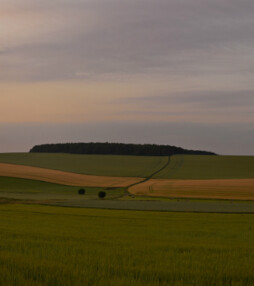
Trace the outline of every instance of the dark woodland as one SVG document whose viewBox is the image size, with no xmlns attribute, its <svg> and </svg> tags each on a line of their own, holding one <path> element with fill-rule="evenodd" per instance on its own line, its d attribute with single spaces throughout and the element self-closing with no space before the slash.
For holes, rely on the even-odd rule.
<svg viewBox="0 0 254 286">
<path fill-rule="evenodd" d="M 59 144 L 49 144 L 37 145 L 32 148 L 29 152 L 36 153 L 60 153 L 83 154 L 92 154 L 115 155 L 124 155 L 147 156 L 169 156 L 179 154 L 212 155 L 216 155 L 215 153 L 206 151 L 194 150 L 189 150 L 174 146 L 166 145 L 144 144 L 135 144 L 113 143 L 61 143 Z"/>
</svg>

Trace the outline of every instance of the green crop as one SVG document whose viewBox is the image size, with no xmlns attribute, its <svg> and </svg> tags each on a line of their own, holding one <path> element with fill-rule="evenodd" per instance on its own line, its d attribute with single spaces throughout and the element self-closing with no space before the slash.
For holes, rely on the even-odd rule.
<svg viewBox="0 0 254 286">
<path fill-rule="evenodd" d="M 141 285 L 186 285 L 190 286 L 209 285 L 219 286 L 236 285 L 254 285 L 254 266 L 253 262 L 254 250 L 254 229 L 253 225 L 254 215 L 202 214 L 104 210 L 25 205 L 0 205 L 0 285 L 16 286 L 33 285 L 95 285 L 99 286 L 116 285 Z"/>
<path fill-rule="evenodd" d="M 254 156 L 215 156 L 177 155 L 170 158 L 170 164 L 163 170 L 159 173 L 152 178 L 175 179 L 243 179 L 254 178 Z"/>
<path fill-rule="evenodd" d="M 116 176 L 139 177 L 147 177 L 158 170 L 165 165 L 167 161 L 167 157 L 133 156 L 100 155 L 85 155 L 42 153 L 2 153 L 0 156 L 0 162 L 5 163 L 25 165 L 53 169 L 77 173 L 95 175 Z"/>
</svg>

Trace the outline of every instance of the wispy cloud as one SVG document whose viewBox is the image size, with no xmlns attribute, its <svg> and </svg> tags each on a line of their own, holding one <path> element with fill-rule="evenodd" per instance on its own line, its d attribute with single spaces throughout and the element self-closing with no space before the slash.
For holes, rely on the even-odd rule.
<svg viewBox="0 0 254 286">
<path fill-rule="evenodd" d="M 115 103 L 127 104 L 134 105 L 138 103 L 153 107 L 161 105 L 162 106 L 175 104 L 173 105 L 189 105 L 201 107 L 212 108 L 218 108 L 247 107 L 254 108 L 254 90 L 243 90 L 211 91 L 197 91 L 182 92 L 174 93 L 172 92 L 167 95 L 160 95 L 133 97 L 129 97 L 118 99 Z"/>
<path fill-rule="evenodd" d="M 178 74 L 182 76 L 193 74 L 207 74 L 211 77 L 214 73 L 225 74 L 238 74 L 243 72 L 247 74 L 253 69 L 254 59 L 254 41 L 253 36 L 254 28 L 254 2 L 249 0 L 237 1 L 201 0 L 160 0 L 156 1 L 148 0 L 128 1 L 120 0 L 52 1 L 13 1 L 12 2 L 2 1 L 0 5 L 3 9 L 0 20 L 1 28 L 1 34 L 0 49 L 5 48 L 9 53 L 1 57 L 1 61 L 6 65 L 13 65 L 12 59 L 15 59 L 16 66 L 7 72 L 1 69 L 0 74 L 0 79 L 12 79 L 21 78 L 19 73 L 25 69 L 23 80 L 50 80 L 55 79 L 62 80 L 75 78 L 77 73 L 89 75 L 129 73 L 130 74 Z"/>
<path fill-rule="evenodd" d="M 227 140 L 223 132 L 228 128 L 235 127 L 235 143 L 240 135 L 238 126 L 253 127 L 254 87 L 253 77 L 254 69 L 254 1 L 249 0 L 85 0 L 0 0 L 0 123 L 44 124 L 50 130 L 50 124 L 64 124 L 81 122 L 85 124 L 115 122 L 115 124 L 129 122 L 124 134 L 119 131 L 122 138 L 139 138 L 140 142 L 149 142 L 148 132 L 144 133 L 134 127 L 139 123 L 144 129 L 148 121 L 151 130 L 157 128 L 150 135 L 158 138 L 158 143 L 162 143 L 166 124 L 173 124 L 170 130 L 179 127 L 179 132 L 175 133 L 175 144 L 188 141 L 185 134 L 189 134 L 190 144 L 203 140 L 204 129 L 200 124 L 217 126 L 209 131 L 216 137 L 222 137 L 221 145 L 217 143 L 215 151 L 225 150 Z M 247 131 L 242 135 L 243 140 L 253 142 Z M 1 129 L 1 139 L 5 135 L 8 142 L 8 130 Z M 192 141 L 192 135 L 188 128 L 195 133 L 197 141 Z M 233 140 L 234 132 L 231 130 L 227 137 Z M 85 140 L 85 135 L 81 138 L 75 133 L 76 139 Z M 53 138 L 53 131 L 44 138 Z M 170 145 L 170 137 L 165 137 Z M 207 146 L 197 146 L 205 150 Z M 235 151 L 239 149 L 236 142 Z M 107 130 L 117 130 L 111 127 Z M 208 138 L 213 139 L 206 133 Z"/>
</svg>

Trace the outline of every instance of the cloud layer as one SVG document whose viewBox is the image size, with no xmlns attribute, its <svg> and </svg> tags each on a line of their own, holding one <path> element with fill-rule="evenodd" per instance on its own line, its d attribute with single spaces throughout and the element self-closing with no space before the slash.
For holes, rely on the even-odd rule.
<svg viewBox="0 0 254 286">
<path fill-rule="evenodd" d="M 208 130 L 219 140 L 212 144 L 217 152 L 224 151 L 228 142 L 227 137 L 236 142 L 240 136 L 245 143 L 233 144 L 230 152 L 237 153 L 242 148 L 250 154 L 253 140 L 248 133 L 254 123 L 254 83 L 253 79 L 254 67 L 254 2 L 249 0 L 78 0 L 1 0 L 0 7 L 0 121 L 5 127 L 11 124 L 22 124 L 30 135 L 28 124 L 44 124 L 51 130 L 50 126 L 64 130 L 55 124 L 66 124 L 66 134 L 69 123 L 81 130 L 78 124 L 89 124 L 99 131 L 104 124 L 128 126 L 124 134 L 118 131 L 124 141 L 128 141 L 125 135 L 131 139 L 135 135 L 139 142 L 152 142 L 147 135 L 136 130 L 134 126 L 150 126 L 151 138 L 157 138 L 158 143 L 179 144 L 189 142 L 191 146 L 206 149 L 209 145 L 209 141 L 203 139 L 204 130 Z M 4 132 L 7 146 L 11 146 L 13 138 L 12 132 L 2 128 L 0 132 Z M 174 138 L 165 136 L 166 125 L 172 129 L 178 128 Z M 45 142 L 53 140 L 53 133 L 45 133 Z M 189 128 L 196 134 L 194 141 L 187 136 Z M 74 136 L 73 140 L 90 140 L 85 135 L 86 130 L 83 137 Z M 109 138 L 104 135 L 95 137 L 100 141 Z M 108 131 L 112 138 L 121 138 L 111 133 L 109 126 Z M 203 142 L 200 147 L 196 142 Z M 156 124 L 157 131 L 152 130 Z"/>
<path fill-rule="evenodd" d="M 253 74 L 254 54 L 254 41 L 253 36 L 254 28 L 254 3 L 250 0 L 239 1 L 235 0 L 169 0 L 129 0 L 120 0 L 50 1 L 17 1 L 1 1 L 1 36 L 0 47 L 2 65 L 6 68 L 1 68 L 0 79 L 11 80 L 64 80 L 78 77 L 91 78 L 103 75 L 136 74 L 156 74 L 190 76 L 201 74 L 214 77 L 225 74 L 238 75 L 247 79 Z"/>
</svg>

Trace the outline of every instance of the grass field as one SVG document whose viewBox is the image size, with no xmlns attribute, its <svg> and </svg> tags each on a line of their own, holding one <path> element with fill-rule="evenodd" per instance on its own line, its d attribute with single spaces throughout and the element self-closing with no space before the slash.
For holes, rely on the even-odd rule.
<svg viewBox="0 0 254 286">
<path fill-rule="evenodd" d="M 232 285 L 242 285 L 246 286 L 254 284 L 254 266 L 253 262 L 254 250 L 254 229 L 253 225 L 254 215 L 241 215 L 170 213 L 125 211 L 96 210 L 25 205 L 0 205 L 0 285 L 16 286 L 31 285 L 95 285 L 99 286 L 116 285 L 154 285 L 194 286 L 203 285 L 223 286 Z"/>
<path fill-rule="evenodd" d="M 162 171 L 154 176 L 153 178 L 166 179 L 193 180 L 226 179 L 254 179 L 254 156 L 207 156 L 185 155 L 178 155 L 170 157 L 170 164 Z"/>
<path fill-rule="evenodd" d="M 149 176 L 167 163 L 167 157 L 158 157 L 136 156 L 126 156 L 104 155 L 86 155 L 64 154 L 28 153 L 0 153 L 0 162 L 3 163 L 25 165 L 71 172 L 83 174 L 103 176 L 110 176 L 143 177 Z"/>
<path fill-rule="evenodd" d="M 121 196 L 125 193 L 123 188 L 112 189 L 93 187 L 85 187 L 86 192 L 84 196 L 77 195 L 79 188 L 83 188 L 82 186 L 78 187 L 68 186 L 50 183 L 39 181 L 23 179 L 18 178 L 2 177 L 0 175 L 0 197 L 5 198 L 9 198 L 23 200 L 32 200 L 45 203 L 55 201 L 75 200 L 81 200 L 98 199 L 98 192 L 102 190 L 106 191 L 107 195 L 106 199 L 110 199 Z"/>
<path fill-rule="evenodd" d="M 209 200 L 191 200 L 177 199 L 147 196 L 140 196 L 134 197 L 126 196 L 126 190 L 123 188 L 109 188 L 85 187 L 86 193 L 82 196 L 78 194 L 79 187 L 75 187 L 24 179 L 4 177 L 0 177 L 0 202 L 12 202 L 34 204 L 42 204 L 72 207 L 92 208 L 113 209 L 140 210 L 168 211 L 193 212 L 226 213 L 254 213 L 254 202 L 227 201 Z M 102 200 L 98 198 L 98 192 L 102 190 L 106 192 L 106 198 Z"/>
<path fill-rule="evenodd" d="M 197 286 L 202 285 L 215 286 L 254 285 L 254 268 L 253 259 L 254 251 L 253 202 L 172 200 L 162 201 L 151 198 L 148 202 L 141 198 L 122 197 L 126 192 L 126 188 L 87 187 L 88 178 L 93 179 L 98 186 L 102 177 L 104 184 L 114 176 L 125 176 L 117 180 L 129 180 L 128 176 L 132 174 L 137 182 L 137 174 L 144 174 L 148 177 L 166 164 L 167 157 L 90 156 L 80 155 L 45 154 L 0 154 L 0 161 L 15 165 L 0 164 L 0 263 L 0 285 L 16 286 L 73 285 L 110 286 L 115 285 L 132 286 L 151 285 Z M 148 181 L 130 188 L 136 194 L 149 196 L 192 197 L 215 198 L 225 198 L 226 192 L 228 197 L 251 199 L 247 194 L 253 195 L 252 158 L 220 157 L 206 156 L 173 156 L 167 168 Z M 54 180 L 58 179 L 63 183 L 74 179 L 75 187 L 41 181 L 50 178 Z M 15 175 L 19 167 L 21 173 L 31 179 L 25 179 L 2 176 L 7 173 Z M 100 200 L 97 195 L 100 190 L 106 190 L 107 196 L 105 200 Z M 187 213 L 185 211 L 200 212 L 227 212 L 227 214 Z M 78 195 L 79 187 L 85 187 L 87 193 L 83 196 Z M 100 210 L 95 208 L 110 208 L 115 210 Z M 40 204 L 58 205 L 60 206 L 44 206 Z M 165 180 L 169 174 L 174 178 Z M 239 181 L 243 185 L 235 185 Z M 32 174 L 36 180 L 31 180 Z M 225 170 L 226 166 L 232 170 Z M 199 179 L 196 172 L 200 172 Z M 88 176 L 82 173 L 93 174 Z M 115 209 L 128 209 L 128 211 Z M 17 166 L 23 164 L 29 166 Z M 151 210 L 146 212 L 140 210 Z"/>
<path fill-rule="evenodd" d="M 240 156 L 207 156 L 179 155 L 171 157 L 167 166 L 167 157 L 112 156 L 94 155 L 51 154 L 23 153 L 14 153 L 12 154 L 0 154 L 0 176 L 11 177 L 16 177 L 72 186 L 98 187 L 103 188 L 109 187 L 128 188 L 131 194 L 144 196 L 178 198 L 220 199 L 239 200 L 254 200 L 254 157 Z M 148 178 L 144 181 L 146 177 L 137 177 L 142 173 Z M 127 178 L 127 174 L 134 176 Z M 4 195 L 10 197 L 6 192 Z M 88 172 L 84 175 L 82 172 Z"/>
<path fill-rule="evenodd" d="M 86 155 L 64 154 L 30 153 L 0 153 L 0 162 L 3 163 L 25 165 L 77 173 L 84 174 L 112 176 L 147 177 L 161 168 L 167 163 L 167 157 L 126 156 L 102 155 Z M 184 179 L 188 180 L 211 179 L 254 179 L 254 156 L 207 156 L 185 155 L 178 155 L 170 157 L 170 164 L 163 170 L 152 178 L 167 179 Z"/>
<path fill-rule="evenodd" d="M 160 172 L 156 174 L 149 180 L 143 183 L 133 186 L 129 190 L 132 194 L 141 195 L 177 198 L 197 198 L 250 200 L 254 200 L 254 156 L 206 156 L 184 155 L 177 155 L 170 158 L 170 163 Z"/>
</svg>

